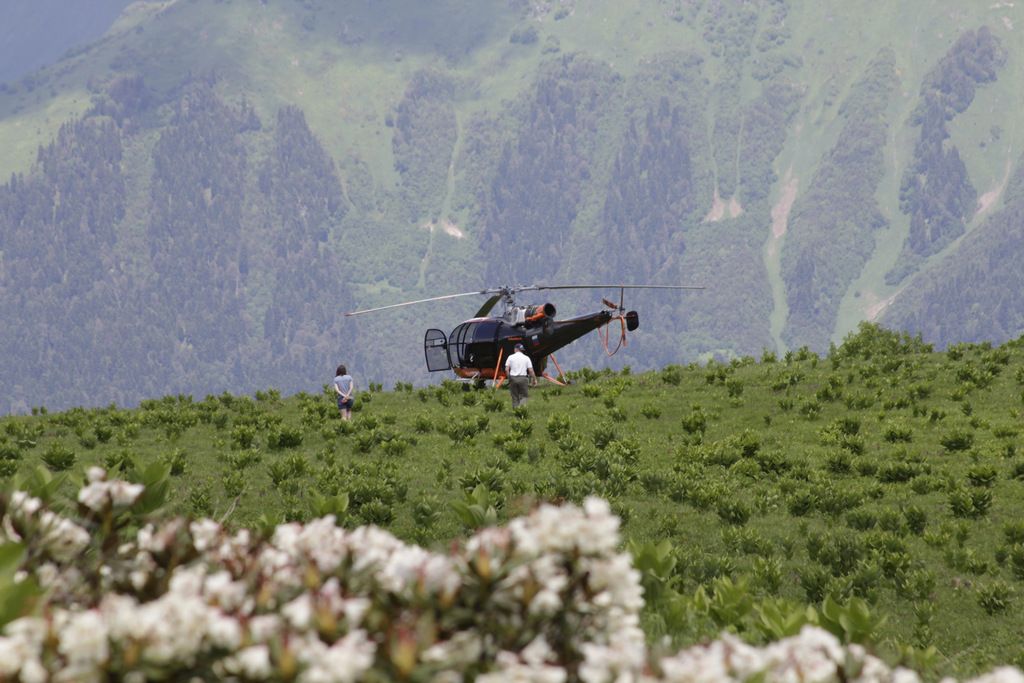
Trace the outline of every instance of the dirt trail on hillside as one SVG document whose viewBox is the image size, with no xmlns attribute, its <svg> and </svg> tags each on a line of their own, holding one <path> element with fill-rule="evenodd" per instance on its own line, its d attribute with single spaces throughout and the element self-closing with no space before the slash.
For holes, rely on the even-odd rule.
<svg viewBox="0 0 1024 683">
<path fill-rule="evenodd" d="M 1001 195 L 1007 185 L 1011 171 L 1011 160 L 1008 155 L 1005 165 L 1004 176 L 997 186 L 980 196 L 978 200 L 978 206 L 976 212 L 972 218 L 972 221 L 977 220 L 980 216 L 988 211 L 995 203 Z"/>
<path fill-rule="evenodd" d="M 867 321 L 874 322 L 883 311 L 892 304 L 898 295 L 902 293 L 904 287 L 902 287 L 889 296 L 883 299 L 878 299 L 877 295 L 870 292 L 865 293 L 865 301 L 872 301 L 864 310 Z"/>
<path fill-rule="evenodd" d="M 772 235 L 777 239 L 782 237 L 787 230 L 789 213 L 797 195 L 799 179 L 792 175 L 792 166 L 790 166 L 783 180 L 783 187 L 779 199 L 771 210 L 772 224 Z"/>
<path fill-rule="evenodd" d="M 716 185 L 713 198 L 713 203 L 711 208 L 704 218 L 702 222 L 709 223 L 717 222 L 725 218 L 727 212 L 729 218 L 736 218 L 742 214 L 744 210 L 741 204 L 734 194 L 726 203 L 720 196 Z"/>
<path fill-rule="evenodd" d="M 440 224 L 445 233 L 460 240 L 465 237 L 464 233 L 459 228 L 457 224 L 448 219 L 443 219 Z"/>
<path fill-rule="evenodd" d="M 728 206 L 730 218 L 736 218 L 744 212 L 744 210 L 742 206 L 738 200 L 734 195 L 729 201 Z"/>
<path fill-rule="evenodd" d="M 792 165 L 786 172 L 779 198 L 771 210 L 772 225 L 771 232 L 766 249 L 766 256 L 770 259 L 774 259 L 778 253 L 780 241 L 786 232 L 788 225 L 788 217 L 797 196 L 799 184 L 799 179 L 793 176 Z"/>
<path fill-rule="evenodd" d="M 714 191 L 712 207 L 704 218 L 704 222 L 719 222 L 724 216 L 726 208 L 725 202 L 721 198 L 716 184 Z"/>
</svg>

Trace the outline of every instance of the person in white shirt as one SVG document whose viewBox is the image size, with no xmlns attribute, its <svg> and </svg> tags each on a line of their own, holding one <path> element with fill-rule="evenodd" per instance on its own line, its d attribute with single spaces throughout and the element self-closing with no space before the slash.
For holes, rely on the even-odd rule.
<svg viewBox="0 0 1024 683">
<path fill-rule="evenodd" d="M 535 386 L 537 382 L 531 359 L 524 352 L 524 347 L 521 343 L 517 343 L 513 354 L 508 357 L 505 363 L 505 370 L 508 377 L 513 408 L 517 407 L 526 401 L 528 394 L 528 386 Z"/>
</svg>

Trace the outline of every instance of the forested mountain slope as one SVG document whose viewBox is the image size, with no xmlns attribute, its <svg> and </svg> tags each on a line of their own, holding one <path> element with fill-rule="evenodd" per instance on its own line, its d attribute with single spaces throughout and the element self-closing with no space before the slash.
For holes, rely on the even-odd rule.
<svg viewBox="0 0 1024 683">
<path fill-rule="evenodd" d="M 614 362 L 638 367 L 804 346 L 822 350 L 862 320 L 881 318 L 939 342 L 1019 336 L 1024 305 L 1010 295 L 1020 243 L 1015 194 L 1024 133 L 1014 121 L 1024 102 L 1021 9 L 1010 3 L 936 2 L 926 10 L 864 2 L 652 0 L 625 5 L 608 1 L 379 2 L 154 0 L 132 3 L 102 40 L 0 91 L 0 288 L 2 411 L 135 401 L 148 395 L 317 386 L 344 360 L 366 381 L 426 380 L 420 343 L 426 326 L 450 328 L 477 310 L 477 301 L 409 309 L 348 321 L 343 310 L 504 284 L 604 281 L 705 284 L 700 293 L 637 295 L 626 304 L 641 310 L 641 328 Z M 568 365 L 603 363 L 599 342 L 590 338 L 567 350 Z M 554 299 L 563 315 L 593 309 L 599 298 L 588 292 Z"/>
</svg>

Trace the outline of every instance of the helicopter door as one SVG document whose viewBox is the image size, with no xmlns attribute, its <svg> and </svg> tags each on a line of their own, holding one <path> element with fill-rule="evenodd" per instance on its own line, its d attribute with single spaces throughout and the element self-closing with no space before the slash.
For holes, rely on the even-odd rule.
<svg viewBox="0 0 1024 683">
<path fill-rule="evenodd" d="M 428 329 L 425 335 L 424 342 L 425 355 L 427 368 L 429 372 L 443 371 L 451 369 L 451 365 L 448 354 L 448 344 L 446 335 L 442 330 L 436 329 Z"/>
</svg>

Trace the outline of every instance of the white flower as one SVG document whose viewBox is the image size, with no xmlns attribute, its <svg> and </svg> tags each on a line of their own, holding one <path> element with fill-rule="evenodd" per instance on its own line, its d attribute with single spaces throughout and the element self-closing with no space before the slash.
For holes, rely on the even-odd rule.
<svg viewBox="0 0 1024 683">
<path fill-rule="evenodd" d="M 49 674 L 39 659 L 29 659 L 23 664 L 20 674 L 20 679 L 21 683 L 47 683 L 50 679 Z"/>
<path fill-rule="evenodd" d="M 24 660 L 24 656 L 19 646 L 21 644 L 11 638 L 4 637 L 0 637 L 0 676 L 7 678 L 12 678 L 21 668 Z"/>
<path fill-rule="evenodd" d="M 600 555 L 613 553 L 619 541 L 618 530 L 620 521 L 611 512 L 607 502 L 599 498 L 591 497 L 586 499 L 583 510 L 572 506 L 557 507 L 552 505 L 542 505 L 525 518 L 520 518 L 509 523 L 508 528 L 514 538 L 517 555 L 532 557 L 544 552 L 568 552 L 576 549 L 586 555 Z"/>
<path fill-rule="evenodd" d="M 268 678 L 272 672 L 269 647 L 262 644 L 248 647 L 238 652 L 234 658 L 237 666 L 234 670 L 248 678 L 255 679 Z"/>
<path fill-rule="evenodd" d="M 282 614 L 291 624 L 295 628 L 301 630 L 306 630 L 312 625 L 314 618 L 314 605 L 312 599 L 308 593 L 303 593 L 292 601 L 283 606 L 280 610 Z"/>
<path fill-rule="evenodd" d="M 382 586 L 387 590 L 394 593 L 401 593 L 415 583 L 429 554 L 421 548 L 413 547 L 400 547 L 394 549 L 386 558 L 376 575 Z"/>
<path fill-rule="evenodd" d="M 96 466 L 92 466 L 87 469 L 87 479 L 90 483 L 101 482 L 105 481 L 106 477 L 106 471 L 102 468 Z"/>
<path fill-rule="evenodd" d="M 282 627 L 281 620 L 277 615 L 262 615 L 252 618 L 248 624 L 251 637 L 256 642 L 264 642 L 268 641 L 274 637 L 280 632 Z"/>
<path fill-rule="evenodd" d="M 301 526 L 296 523 L 287 523 L 276 526 L 271 542 L 275 547 L 293 556 L 298 554 L 297 551 L 298 540 Z"/>
<path fill-rule="evenodd" d="M 322 518 L 311 521 L 302 529 L 298 541 L 298 547 L 304 555 L 312 559 L 320 572 L 332 572 L 343 562 L 349 551 L 346 542 L 346 532 L 337 526 L 334 515 L 329 515 Z"/>
<path fill-rule="evenodd" d="M 125 640 L 139 636 L 142 625 L 138 602 L 132 597 L 110 593 L 106 593 L 99 606 L 100 613 L 102 614 L 112 640 Z"/>
<path fill-rule="evenodd" d="M 900 667 L 892 672 L 892 676 L 891 683 L 921 683 L 920 678 L 916 672 L 905 668 Z M 1019 671 L 1017 672 L 1018 678 L 1016 683 L 1024 683 L 1024 677 L 1020 677 Z"/>
<path fill-rule="evenodd" d="M 538 636 L 518 654 L 505 651 L 498 653 L 496 658 L 497 670 L 480 676 L 476 679 L 478 683 L 501 683 L 508 681 L 515 683 L 563 683 L 568 678 L 565 669 L 552 663 L 556 656 L 543 636 Z"/>
<path fill-rule="evenodd" d="M 764 650 L 767 665 L 780 676 L 787 670 L 798 671 L 806 680 L 824 680 L 835 675 L 837 668 L 845 659 L 845 651 L 835 636 L 821 628 L 805 625 L 798 635 L 769 645 Z"/>
<path fill-rule="evenodd" d="M 443 594 L 453 593 L 461 582 L 454 565 L 450 559 L 429 553 L 421 548 L 410 546 L 394 546 L 376 575 L 382 586 L 393 593 L 401 593 L 419 586 L 428 593 Z"/>
<path fill-rule="evenodd" d="M 140 484 L 121 481 L 115 481 L 110 483 L 110 496 L 115 506 L 129 506 L 135 503 L 144 491 L 144 486 Z"/>
<path fill-rule="evenodd" d="M 91 483 L 79 490 L 77 499 L 80 504 L 93 511 L 100 511 L 104 509 L 108 502 L 108 491 L 105 482 L 100 481 Z"/>
<path fill-rule="evenodd" d="M 461 579 L 456 569 L 454 562 L 449 558 L 438 555 L 430 555 L 421 568 L 424 586 L 428 592 L 444 595 L 449 595 L 455 592 L 461 583 Z"/>
<path fill-rule="evenodd" d="M 43 510 L 39 518 L 45 546 L 54 558 L 61 560 L 70 560 L 78 556 L 89 543 L 90 537 L 86 530 L 64 518 L 48 510 Z"/>
<path fill-rule="evenodd" d="M 643 607 L 642 590 L 639 571 L 633 569 L 631 557 L 626 554 L 619 554 L 605 560 L 585 562 L 585 567 L 589 575 L 590 588 L 599 594 L 595 598 L 595 604 L 606 606 L 615 605 L 639 612 Z"/>
<path fill-rule="evenodd" d="M 219 615 L 215 615 L 210 618 L 207 628 L 207 633 L 210 641 L 214 646 L 230 650 L 234 650 L 238 648 L 242 641 L 242 629 L 237 619 L 229 616 Z"/>
<path fill-rule="evenodd" d="M 71 666 L 88 668 L 97 666 L 105 662 L 109 656 L 109 646 L 107 625 L 99 613 L 92 610 L 69 615 L 67 622 L 60 627 L 58 651 L 65 656 Z"/>
<path fill-rule="evenodd" d="M 731 635 L 725 633 L 722 638 L 705 646 L 696 646 L 680 652 L 674 656 L 661 660 L 660 665 L 663 672 L 663 680 L 669 683 L 714 683 L 731 680 L 743 680 L 760 672 L 768 665 L 761 651 L 746 645 Z"/>
<path fill-rule="evenodd" d="M 218 605 L 223 609 L 230 611 L 238 609 L 246 599 L 246 588 L 242 583 L 233 581 L 231 574 L 225 570 L 206 577 L 204 584 L 203 593 L 211 603 Z"/>
<path fill-rule="evenodd" d="M 1024 675 L 1019 669 L 1012 667 L 1000 667 L 988 673 L 970 680 L 968 683 L 1024 683 Z"/>
<path fill-rule="evenodd" d="M 30 496 L 26 493 L 22 491 L 14 491 L 11 497 L 11 512 L 19 512 L 20 514 L 33 515 L 38 512 L 42 505 L 41 500 Z"/>
<path fill-rule="evenodd" d="M 348 634 L 328 648 L 316 651 L 316 655 L 305 660 L 307 667 L 298 678 L 301 683 L 353 683 L 361 679 L 373 664 L 376 646 L 367 636 L 366 631 L 358 630 Z M 306 650 L 306 656 L 312 655 L 312 651 Z"/>
<path fill-rule="evenodd" d="M 216 544 L 221 533 L 221 526 L 214 521 L 209 519 L 204 519 L 192 522 L 189 528 L 195 548 L 200 552 L 204 552 L 212 547 Z"/>
<path fill-rule="evenodd" d="M 354 550 L 353 557 L 353 568 L 357 572 L 373 571 L 386 564 L 392 553 L 403 547 L 402 543 L 396 539 L 392 535 L 373 526 L 365 526 L 352 531 L 347 540 L 348 546 Z"/>
<path fill-rule="evenodd" d="M 552 661 L 556 658 L 554 652 L 543 635 L 538 635 L 521 653 L 523 660 L 529 664 L 536 665 Z"/>
<path fill-rule="evenodd" d="M 150 552 L 162 552 L 166 547 L 157 534 L 154 533 L 154 526 L 151 524 L 147 524 L 139 530 L 136 537 L 136 541 L 140 550 L 144 550 Z"/>
<path fill-rule="evenodd" d="M 363 617 L 371 605 L 371 601 L 366 598 L 349 598 L 344 601 L 342 608 L 346 621 L 351 629 L 361 624 Z"/>
<path fill-rule="evenodd" d="M 564 683 L 567 679 L 567 673 L 565 669 L 558 666 L 541 664 L 537 665 L 521 663 L 514 654 L 506 652 L 500 652 L 495 659 L 498 667 L 495 671 L 481 675 L 475 679 L 477 683 Z"/>
<path fill-rule="evenodd" d="M 580 665 L 579 676 L 586 683 L 604 683 L 608 681 L 620 681 L 624 675 L 627 680 L 632 680 L 642 669 L 646 652 L 644 646 L 642 630 L 627 629 L 614 637 L 610 644 L 605 645 L 589 642 L 582 643 L 581 649 L 584 656 L 584 662 Z"/>
<path fill-rule="evenodd" d="M 529 613 L 535 615 L 550 615 L 555 613 L 562 605 L 561 598 L 557 592 L 548 588 L 544 588 L 536 593 L 529 605 Z"/>
<path fill-rule="evenodd" d="M 189 663 L 202 649 L 210 619 L 217 613 L 196 596 L 176 593 L 172 590 L 157 600 L 141 605 L 139 611 L 139 633 L 146 646 L 142 655 L 148 661 L 163 665 L 174 662 Z"/>
<path fill-rule="evenodd" d="M 460 666 L 476 661 L 483 649 L 480 634 L 468 631 L 460 631 L 452 636 L 449 640 L 435 644 L 422 653 L 421 660 L 425 662 L 439 663 L 449 666 Z"/>
<path fill-rule="evenodd" d="M 89 483 L 79 491 L 78 502 L 84 506 L 94 511 L 103 511 L 108 505 L 119 506 L 130 506 L 137 500 L 144 490 L 144 486 L 140 484 L 134 484 L 119 480 L 111 481 L 104 481 L 105 473 L 99 468 L 94 467 L 89 470 Z"/>
<path fill-rule="evenodd" d="M 589 533 L 580 548 L 585 552 L 613 552 L 617 545 L 619 538 L 618 534 L 620 523 L 619 518 L 612 513 L 609 503 L 605 500 L 595 497 L 587 497 L 584 502 L 584 511 L 586 515 Z"/>
<path fill-rule="evenodd" d="M 446 556 L 408 545 L 374 526 L 348 532 L 336 526 L 332 517 L 278 527 L 270 542 L 257 544 L 247 531 L 228 536 L 217 522 L 202 519 L 189 526 L 198 559 L 173 569 L 164 594 L 140 603 L 129 586 L 124 595 L 112 592 L 113 579 L 127 573 L 138 590 L 153 588 L 157 557 L 177 543 L 186 520 L 142 528 L 135 543 L 126 543 L 110 567 L 100 568 L 108 586 L 96 610 L 71 609 L 84 579 L 71 560 L 89 544 L 86 530 L 44 508 L 38 500 L 15 492 L 9 512 L 0 523 L 4 536 L 15 538 L 11 514 L 38 515 L 38 534 L 56 562 L 42 559 L 26 570 L 50 590 L 41 609 L 46 618 L 16 619 L 0 632 L 0 680 L 15 679 L 27 683 L 96 682 L 113 673 L 135 683 L 146 678 L 140 671 L 159 670 L 175 676 L 207 657 L 229 653 L 213 665 L 217 676 L 257 680 L 276 676 L 270 649 L 283 641 L 295 656 L 301 683 L 349 683 L 366 678 L 375 664 L 376 642 L 387 642 L 386 634 L 366 631 L 365 617 L 373 604 L 393 604 L 391 623 L 413 623 L 421 612 L 446 605 L 478 571 L 503 577 L 478 618 L 492 618 L 518 638 L 515 645 L 469 627 L 422 651 L 418 660 L 431 667 L 434 683 L 453 683 L 481 664 L 488 671 L 477 677 L 483 683 L 565 683 L 570 676 L 561 658 L 563 644 L 583 655 L 573 675 L 585 683 L 714 683 L 763 677 L 767 682 L 810 683 L 833 681 L 843 672 L 854 683 L 920 683 L 917 673 L 891 668 L 856 644 L 845 646 L 821 628 L 807 627 L 798 635 L 758 649 L 729 634 L 662 659 L 651 673 L 640 617 L 643 601 L 639 575 L 628 553 L 618 552 L 618 522 L 605 501 L 589 498 L 583 507 L 545 505 L 502 528 L 485 529 L 473 536 L 456 555 Z M 86 500 L 101 507 L 129 504 L 141 490 L 122 482 L 108 482 L 99 470 L 91 474 Z M 543 619 L 524 619 L 524 610 L 535 617 L 563 611 L 574 631 L 556 652 L 545 638 Z M 111 651 L 138 654 L 136 672 L 105 672 Z M 319 614 L 330 614 L 345 635 L 331 645 L 323 641 L 316 628 Z M 1024 683 L 1020 670 L 1004 667 L 970 683 Z"/>
<path fill-rule="evenodd" d="M 131 584 L 137 591 L 141 591 L 145 586 L 149 579 L 149 574 L 145 571 L 137 569 L 130 572 L 129 577 Z"/>
<path fill-rule="evenodd" d="M 39 659 L 47 632 L 46 622 L 38 618 L 21 618 L 9 623 L 4 630 L 5 636 L 0 636 L 0 680 L 13 680 L 20 670 L 22 680 L 33 679 L 33 673 L 39 670 Z"/>
<path fill-rule="evenodd" d="M 194 565 L 190 566 L 177 568 L 171 578 L 169 588 L 170 593 L 181 595 L 194 596 L 198 596 L 202 595 L 204 585 L 206 576 L 206 570 L 204 566 L 200 565 Z"/>
<path fill-rule="evenodd" d="M 36 617 L 23 617 L 15 620 L 7 624 L 4 629 L 4 633 L 25 642 L 33 644 L 40 647 L 47 636 L 47 632 L 48 628 L 46 623 L 43 619 Z"/>
</svg>

